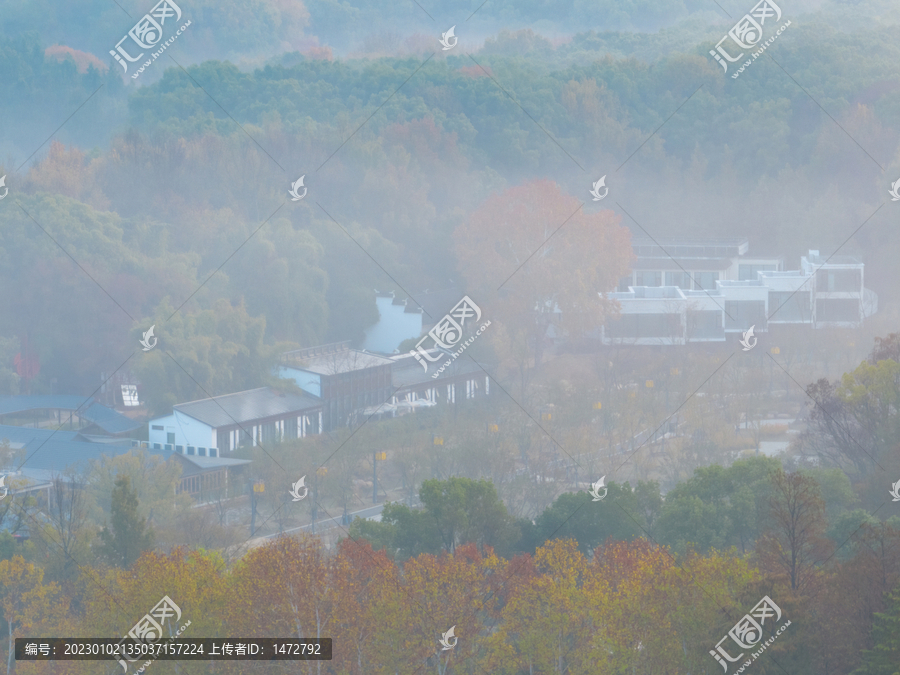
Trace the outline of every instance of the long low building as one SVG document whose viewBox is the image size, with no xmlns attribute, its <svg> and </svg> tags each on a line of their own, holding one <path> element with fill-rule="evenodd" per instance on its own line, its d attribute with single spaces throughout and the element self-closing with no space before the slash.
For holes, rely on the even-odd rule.
<svg viewBox="0 0 900 675">
<path fill-rule="evenodd" d="M 661 240 L 657 242 L 638 239 L 633 244 L 637 258 L 631 275 L 621 280 L 617 291 L 605 294 L 619 303 L 622 313 L 603 327 L 601 335 L 604 344 L 657 345 L 681 345 L 692 342 L 724 342 L 728 335 L 745 331 L 753 325 L 756 333 L 767 332 L 771 324 L 804 324 L 815 328 L 860 326 L 864 319 L 878 311 L 877 295 L 864 287 L 864 263 L 850 256 L 822 257 L 816 249 L 801 258 L 799 270 L 784 271 L 781 257 L 755 258 L 747 256 L 748 240 Z"/>
<path fill-rule="evenodd" d="M 409 353 L 388 357 L 350 348 L 347 342 L 285 353 L 274 374 L 292 381 L 303 391 L 299 393 L 282 392 L 266 387 L 175 405 L 171 415 L 149 421 L 149 444 L 152 448 L 194 457 L 216 457 L 245 445 L 250 446 L 299 438 L 358 424 L 367 417 L 397 416 L 420 409 L 490 395 L 490 378 L 470 359 L 456 358 L 444 372 L 433 366 L 429 372 Z"/>
<path fill-rule="evenodd" d="M 0 472 L 8 476 L 7 485 L 11 495 L 20 494 L 36 490 L 48 490 L 54 478 L 60 477 L 64 480 L 76 479 L 89 471 L 91 464 L 105 457 L 114 457 L 130 453 L 139 447 L 164 460 L 177 462 L 181 468 L 181 478 L 176 490 L 200 497 L 217 489 L 230 486 L 239 491 L 246 482 L 241 470 L 250 461 L 216 456 L 191 456 L 153 448 L 147 442 L 86 435 L 75 431 L 56 430 L 0 425 L 0 447 L 9 447 L 11 458 L 0 457 L 7 465 Z"/>
<path fill-rule="evenodd" d="M 189 456 L 208 457 L 220 456 L 219 450 L 231 451 L 242 445 L 252 445 L 290 438 L 300 438 L 321 432 L 323 421 L 323 401 L 314 395 L 280 392 L 268 386 L 255 389 L 174 405 L 172 415 L 150 420 L 148 439 L 151 447 Z"/>
</svg>

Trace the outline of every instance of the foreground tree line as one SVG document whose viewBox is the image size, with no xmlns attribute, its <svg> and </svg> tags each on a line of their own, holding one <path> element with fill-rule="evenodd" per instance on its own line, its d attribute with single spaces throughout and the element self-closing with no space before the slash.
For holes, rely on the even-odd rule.
<svg viewBox="0 0 900 675">
<path fill-rule="evenodd" d="M 192 621 L 185 637 L 329 637 L 334 640 L 333 661 L 301 664 L 300 673 L 410 673 L 684 673 L 719 672 L 708 652 L 764 595 L 776 602 L 791 625 L 755 664 L 759 673 L 892 675 L 900 656 L 900 522 L 862 519 L 846 537 L 828 519 L 843 523 L 852 511 L 838 509 L 822 497 L 823 488 L 834 489 L 835 476 L 786 472 L 762 459 L 707 469 L 660 501 L 645 484 L 638 489 L 613 483 L 605 500 L 595 503 L 584 493 L 565 494 L 531 524 L 509 518 L 490 482 L 464 479 L 425 482 L 420 492 L 423 510 L 390 505 L 381 524 L 355 521 L 350 535 L 329 552 L 314 538 L 279 537 L 228 565 L 221 552 L 177 547 L 166 553 L 146 550 L 129 568 L 77 563 L 77 575 L 69 582 L 46 581 L 41 565 L 17 555 L 0 562 L 0 608 L 7 641 L 0 650 L 7 659 L 14 637 L 44 636 L 116 637 L 123 635 L 166 594 L 182 609 L 181 623 Z M 97 662 L 9 662 L 8 673 L 98 673 Z M 248 665 L 236 662 L 157 662 L 157 672 L 242 673 Z M 510 550 L 538 540 L 534 550 L 500 557 L 492 546 L 495 542 Z M 453 625 L 458 645 L 442 653 L 438 639 Z M 649 533 L 675 529 L 673 546 L 659 545 Z M 254 662 L 260 671 L 285 672 L 284 663 Z M 755 470 L 760 480 L 736 489 L 728 480 L 744 479 Z M 116 499 L 134 504 L 125 484 L 116 486 Z M 118 664 L 100 663 L 100 672 L 115 672 Z"/>
<path fill-rule="evenodd" d="M 164 528 L 153 529 L 145 515 L 170 518 L 187 532 L 197 511 L 172 502 L 171 477 L 142 454 L 103 461 L 93 469 L 87 490 L 73 490 L 57 480 L 50 510 L 37 514 L 20 500 L 5 500 L 0 513 L 5 520 L 28 520 L 32 540 L 25 545 L 0 538 L 0 629 L 8 638 L 0 649 L 10 672 L 96 672 L 96 662 L 13 663 L 10 651 L 15 637 L 44 636 L 120 637 L 166 594 L 192 623 L 188 637 L 332 637 L 335 641 L 333 661 L 300 666 L 316 673 L 415 673 L 435 669 L 440 673 L 682 673 L 719 672 L 708 652 L 764 595 L 777 603 L 792 626 L 754 665 L 760 673 L 894 675 L 900 653 L 900 514 L 888 495 L 898 455 L 895 434 L 900 336 L 878 340 L 870 358 L 836 384 L 820 381 L 808 389 L 818 406 L 794 456 L 783 460 L 757 457 L 696 469 L 692 477 L 663 492 L 656 481 L 610 482 L 606 498 L 596 503 L 585 491 L 563 493 L 533 519 L 511 515 L 492 481 L 460 477 L 420 482 L 420 510 L 396 503 L 386 505 L 380 523 L 357 520 L 333 552 L 314 540 L 282 537 L 245 553 L 240 547 L 194 543 L 192 551 Z M 178 673 L 241 672 L 242 663 L 182 662 Z M 842 434 L 858 430 L 876 468 L 855 461 L 859 446 Z M 460 643 L 442 654 L 438 638 L 453 625 Z M 154 668 L 175 672 L 175 663 L 159 661 Z M 124 477 L 137 472 L 149 479 L 136 483 Z M 105 524 L 102 530 L 85 526 L 88 521 Z"/>
</svg>

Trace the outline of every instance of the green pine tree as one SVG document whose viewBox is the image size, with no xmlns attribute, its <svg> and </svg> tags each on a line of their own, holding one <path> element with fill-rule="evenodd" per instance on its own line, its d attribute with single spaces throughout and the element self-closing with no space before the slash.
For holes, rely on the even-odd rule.
<svg viewBox="0 0 900 675">
<path fill-rule="evenodd" d="M 863 652 L 862 665 L 851 674 L 854 675 L 900 675 L 900 584 L 888 595 L 888 604 L 884 613 L 875 613 L 872 630 L 874 645 L 872 649 Z"/>
<path fill-rule="evenodd" d="M 111 563 L 125 568 L 130 567 L 145 550 L 152 548 L 154 541 L 153 531 L 147 524 L 147 519 L 139 514 L 137 494 L 131 486 L 129 476 L 122 475 L 117 478 L 112 492 L 111 513 L 111 524 L 103 528 L 100 534 L 101 544 L 98 551 Z"/>
</svg>

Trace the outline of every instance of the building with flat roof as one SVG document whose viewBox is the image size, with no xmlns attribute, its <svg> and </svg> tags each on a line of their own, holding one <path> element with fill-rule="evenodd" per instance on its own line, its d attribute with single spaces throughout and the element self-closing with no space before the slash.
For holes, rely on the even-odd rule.
<svg viewBox="0 0 900 675">
<path fill-rule="evenodd" d="M 391 393 L 391 359 L 386 357 L 351 348 L 349 341 L 284 353 L 281 362 L 275 371 L 278 377 L 292 380 L 304 391 L 320 399 L 323 413 L 323 431 L 330 431 L 348 424 L 350 416 L 354 411 L 381 404 L 389 398 Z"/>
<path fill-rule="evenodd" d="M 619 302 L 621 315 L 607 322 L 601 333 L 603 344 L 672 345 L 693 342 L 724 342 L 728 335 L 742 332 L 753 326 L 756 333 L 767 332 L 770 324 L 805 324 L 814 328 L 833 327 L 858 327 L 865 318 L 877 312 L 877 295 L 864 287 L 864 263 L 850 256 L 823 258 L 816 249 L 801 258 L 800 270 L 784 271 L 782 257 L 755 257 L 747 255 L 749 248 L 747 239 L 720 240 L 636 239 L 632 241 L 636 259 L 630 275 L 620 280 L 617 290 L 606 295 Z"/>
<path fill-rule="evenodd" d="M 171 415 L 154 419 L 149 422 L 149 444 L 154 449 L 171 451 L 188 456 L 207 457 L 220 457 L 220 450 L 231 451 L 242 445 L 251 445 L 319 433 L 322 427 L 322 402 L 315 396 L 282 392 L 269 387 L 254 389 L 175 405 Z"/>
</svg>

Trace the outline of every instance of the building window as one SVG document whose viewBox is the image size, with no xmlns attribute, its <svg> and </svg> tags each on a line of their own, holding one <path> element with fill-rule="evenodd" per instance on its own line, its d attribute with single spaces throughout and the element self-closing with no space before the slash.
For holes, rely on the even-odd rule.
<svg viewBox="0 0 900 675">
<path fill-rule="evenodd" d="M 271 422 L 261 425 L 261 442 L 264 443 L 274 442 L 276 440 L 277 428 L 275 422 Z"/>
<path fill-rule="evenodd" d="M 195 455 L 195 447 L 191 446 L 188 446 L 187 449 L 187 454 L 190 455 Z"/>
<path fill-rule="evenodd" d="M 652 313 L 639 313 L 635 314 L 623 314 L 617 319 L 611 320 L 607 327 L 607 333 L 610 338 L 621 339 L 660 338 L 676 338 L 682 336 L 681 319 L 680 314 Z"/>
<path fill-rule="evenodd" d="M 738 268 L 738 280 L 757 280 L 757 272 L 762 271 L 776 271 L 777 268 L 775 264 L 740 264 Z"/>
<path fill-rule="evenodd" d="M 693 276 L 694 280 L 694 286 L 695 290 L 713 290 L 717 287 L 715 283 L 719 278 L 719 272 L 695 272 Z"/>
<path fill-rule="evenodd" d="M 174 432 L 168 432 L 167 435 L 167 443 L 170 444 L 174 444 L 175 442 L 175 436 Z"/>
<path fill-rule="evenodd" d="M 765 329 L 767 325 L 767 320 L 765 312 L 765 301 L 751 301 L 725 301 L 726 328 L 732 330 L 747 330 L 751 325 L 755 326 L 757 330 Z"/>
<path fill-rule="evenodd" d="M 856 269 L 849 270 L 819 270 L 817 273 L 817 289 L 822 292 L 849 292 L 858 293 L 862 292 L 862 282 L 861 271 Z"/>
<path fill-rule="evenodd" d="M 692 282 L 690 276 L 684 272 L 679 271 L 677 272 L 665 272 L 665 286 L 676 286 L 685 290 L 690 290 Z"/>
<path fill-rule="evenodd" d="M 837 322 L 854 323 L 859 321 L 860 317 L 860 304 L 858 300 L 852 299 L 825 299 L 816 301 L 816 316 L 817 322 Z"/>
<path fill-rule="evenodd" d="M 811 312 L 810 293 L 801 290 L 797 292 L 785 291 L 769 291 L 769 302 L 770 320 L 774 322 L 807 322 L 811 320 Z"/>
<path fill-rule="evenodd" d="M 637 286 L 658 287 L 662 285 L 662 273 L 659 271 L 638 271 L 635 273 L 636 279 L 635 285 Z"/>
<path fill-rule="evenodd" d="M 161 425 L 152 425 L 152 429 L 156 431 L 163 431 L 164 429 L 165 428 Z"/>
<path fill-rule="evenodd" d="M 724 331 L 722 317 L 722 312 L 719 310 L 688 310 L 687 315 L 687 340 L 699 340 L 720 338 L 724 338 Z"/>
</svg>

